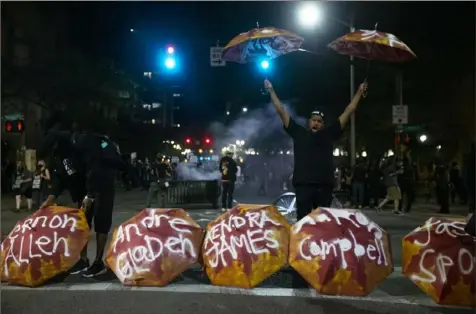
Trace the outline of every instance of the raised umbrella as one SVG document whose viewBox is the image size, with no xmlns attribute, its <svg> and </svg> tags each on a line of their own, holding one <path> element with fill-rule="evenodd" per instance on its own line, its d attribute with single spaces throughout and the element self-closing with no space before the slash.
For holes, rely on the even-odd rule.
<svg viewBox="0 0 476 314">
<path fill-rule="evenodd" d="M 328 44 L 328 47 L 341 54 L 360 58 L 368 60 L 366 74 L 367 77 L 370 67 L 370 61 L 404 62 L 411 60 L 416 58 L 416 54 L 402 41 L 393 34 L 377 31 L 378 23 L 377 23 L 374 30 L 359 30 L 352 32 L 340 37 Z"/>
<path fill-rule="evenodd" d="M 289 31 L 272 27 L 267 27 L 261 28 L 258 27 L 246 32 L 241 33 L 232 39 L 225 47 L 222 54 L 222 59 L 226 61 L 241 63 L 241 64 L 258 61 L 263 58 L 272 59 L 291 52 L 300 50 L 300 48 L 304 40 L 303 38 Z"/>
</svg>

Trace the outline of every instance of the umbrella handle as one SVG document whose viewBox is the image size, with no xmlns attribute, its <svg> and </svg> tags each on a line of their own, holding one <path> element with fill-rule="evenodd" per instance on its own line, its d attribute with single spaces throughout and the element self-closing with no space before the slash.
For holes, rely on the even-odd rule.
<svg viewBox="0 0 476 314">
<path fill-rule="evenodd" d="M 366 98 L 367 96 L 368 91 L 366 90 L 365 90 L 362 95 L 363 98 Z M 369 82 L 367 82 L 367 77 L 366 79 L 365 77 L 364 84 Z"/>
</svg>

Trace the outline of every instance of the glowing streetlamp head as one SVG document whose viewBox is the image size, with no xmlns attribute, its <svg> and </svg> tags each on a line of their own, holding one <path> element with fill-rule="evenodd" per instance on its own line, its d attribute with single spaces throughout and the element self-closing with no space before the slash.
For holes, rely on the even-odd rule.
<svg viewBox="0 0 476 314">
<path fill-rule="evenodd" d="M 269 67 L 269 61 L 265 60 L 261 61 L 261 67 L 264 69 L 268 69 Z"/>
<path fill-rule="evenodd" d="M 319 23 L 322 18 L 322 13 L 319 8 L 316 4 L 305 2 L 299 10 L 298 13 L 298 19 L 301 25 L 308 28 L 314 27 L 315 25 Z"/>
</svg>

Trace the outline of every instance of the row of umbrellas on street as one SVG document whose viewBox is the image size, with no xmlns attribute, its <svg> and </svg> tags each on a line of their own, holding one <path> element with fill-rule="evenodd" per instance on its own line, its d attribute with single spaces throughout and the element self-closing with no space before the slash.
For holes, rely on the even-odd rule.
<svg viewBox="0 0 476 314">
<path fill-rule="evenodd" d="M 254 288 L 288 265 L 298 272 L 319 293 L 334 295 L 367 296 L 394 271 L 391 243 L 389 234 L 361 211 L 349 209 L 318 208 L 291 226 L 274 205 L 239 204 L 209 223 L 205 231 L 182 209 L 162 209 L 146 208 L 121 224 L 114 231 L 106 255 L 106 263 L 122 283 L 129 286 L 165 286 L 191 267 L 199 263 L 212 284 L 242 288 Z M 80 209 L 51 206 L 20 220 L 2 243 L 0 259 L 1 279 L 9 283 L 33 287 L 41 285 L 66 272 L 77 262 L 91 234 L 84 211 Z M 402 270 L 405 275 L 439 304 L 474 306 L 476 266 L 474 260 L 476 239 L 464 232 L 464 221 L 437 217 L 428 220 L 402 239 Z"/>
</svg>

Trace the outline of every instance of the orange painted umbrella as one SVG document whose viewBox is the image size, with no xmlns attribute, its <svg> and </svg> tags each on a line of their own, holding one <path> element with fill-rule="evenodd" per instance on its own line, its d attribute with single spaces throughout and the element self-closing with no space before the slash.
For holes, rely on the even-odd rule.
<svg viewBox="0 0 476 314">
<path fill-rule="evenodd" d="M 124 285 L 133 286 L 165 286 L 173 280 L 192 265 L 197 263 L 203 236 L 202 228 L 182 209 L 155 209 L 149 208 L 143 210 L 133 217 L 120 225 L 114 232 L 106 256 L 106 263 Z"/>
<path fill-rule="evenodd" d="M 384 230 L 360 211 L 347 209 L 318 208 L 291 227 L 290 243 L 289 264 L 315 289 L 321 294 L 360 296 L 366 296 L 373 290 L 387 277 L 393 272 L 393 263 L 389 236 Z"/>
<path fill-rule="evenodd" d="M 39 210 L 18 222 L 2 244 L 1 262 L 2 268 L 2 279 L 12 284 L 34 287 L 41 285 L 57 275 L 69 270 L 79 260 L 81 252 L 88 240 L 90 230 L 84 213 L 82 209 L 55 206 L 51 206 L 43 210 Z"/>
<path fill-rule="evenodd" d="M 289 31 L 272 27 L 265 27 L 263 28 L 255 28 L 247 32 L 241 33 L 232 39 L 225 47 L 222 54 L 222 60 L 240 63 L 246 63 L 258 61 L 263 58 L 272 59 L 291 52 L 300 50 L 300 48 L 305 39 Z"/>
<path fill-rule="evenodd" d="M 258 205 L 238 204 L 232 209 L 208 224 L 206 236 L 202 247 L 203 263 L 206 272 L 212 284 L 223 286 L 230 286 L 242 288 L 252 288 L 256 286 L 286 265 L 288 256 L 289 242 L 289 231 L 290 225 L 273 205 Z"/>
<path fill-rule="evenodd" d="M 418 227 L 403 238 L 402 264 L 403 274 L 411 280 L 437 303 L 447 305 L 475 307 L 475 282 L 476 274 L 475 251 L 476 239 L 464 231 L 465 224 L 463 220 L 437 217 L 431 217 L 422 226 Z"/>
</svg>

